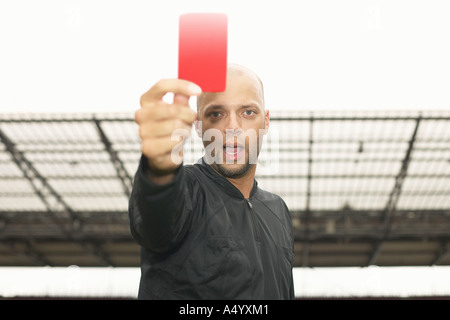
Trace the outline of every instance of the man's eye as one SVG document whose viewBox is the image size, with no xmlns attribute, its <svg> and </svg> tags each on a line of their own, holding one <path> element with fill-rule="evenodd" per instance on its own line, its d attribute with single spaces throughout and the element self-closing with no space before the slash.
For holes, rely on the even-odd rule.
<svg viewBox="0 0 450 320">
<path fill-rule="evenodd" d="M 220 115 L 220 112 L 211 112 L 210 115 L 211 117 L 216 118 L 220 117 L 221 113 Z"/>
<path fill-rule="evenodd" d="M 244 113 L 246 116 L 251 116 L 255 114 L 256 113 L 252 110 L 245 110 Z"/>
</svg>

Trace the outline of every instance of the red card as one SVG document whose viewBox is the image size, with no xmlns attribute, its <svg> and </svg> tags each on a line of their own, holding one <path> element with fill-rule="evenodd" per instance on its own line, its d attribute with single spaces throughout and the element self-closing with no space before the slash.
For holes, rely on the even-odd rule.
<svg viewBox="0 0 450 320">
<path fill-rule="evenodd" d="M 191 81 L 195 83 L 201 87 L 203 92 L 220 92 L 225 90 L 226 84 L 227 58 L 227 34 L 228 20 L 226 14 L 216 13 L 190 13 L 181 15 L 179 21 L 179 44 L 178 67 L 178 78 Z"/>
</svg>

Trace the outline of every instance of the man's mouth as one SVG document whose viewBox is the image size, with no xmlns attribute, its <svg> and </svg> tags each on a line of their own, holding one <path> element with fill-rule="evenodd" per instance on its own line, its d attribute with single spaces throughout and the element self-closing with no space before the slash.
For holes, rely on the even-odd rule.
<svg viewBox="0 0 450 320">
<path fill-rule="evenodd" d="M 242 155 L 244 150 L 244 147 L 240 145 L 234 144 L 232 145 L 224 145 L 223 148 L 223 153 L 226 160 L 235 160 L 239 159 Z"/>
</svg>

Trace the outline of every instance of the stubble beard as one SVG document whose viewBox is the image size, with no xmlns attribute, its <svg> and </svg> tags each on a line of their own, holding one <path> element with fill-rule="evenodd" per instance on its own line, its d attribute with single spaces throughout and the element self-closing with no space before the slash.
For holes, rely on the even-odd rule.
<svg viewBox="0 0 450 320">
<path fill-rule="evenodd" d="M 247 161 L 243 164 L 225 165 L 221 164 L 217 164 L 217 163 L 213 165 L 214 168 L 218 173 L 227 178 L 239 178 L 245 175 L 249 172 L 252 167 L 247 158 Z"/>
</svg>

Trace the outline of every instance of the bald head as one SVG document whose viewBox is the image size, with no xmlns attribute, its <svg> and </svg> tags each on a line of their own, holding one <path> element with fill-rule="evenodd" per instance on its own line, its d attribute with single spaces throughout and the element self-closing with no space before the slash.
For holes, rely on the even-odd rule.
<svg viewBox="0 0 450 320">
<path fill-rule="evenodd" d="M 228 88 L 230 83 L 231 83 L 237 79 L 245 79 L 245 81 L 249 82 L 251 86 L 253 86 L 256 94 L 258 95 L 262 102 L 264 108 L 264 91 L 263 84 L 260 78 L 253 71 L 248 68 L 238 64 L 230 63 L 227 67 L 227 79 L 226 83 L 227 83 L 226 87 Z M 204 103 L 206 99 L 204 99 L 208 96 L 216 94 L 221 94 L 219 93 L 203 92 L 197 99 L 197 112 L 199 112 L 201 107 Z"/>
<path fill-rule="evenodd" d="M 227 71 L 227 75 L 231 75 L 244 76 L 256 79 L 260 85 L 261 93 L 263 93 L 263 84 L 261 80 L 257 75 L 257 74 L 248 68 L 241 65 L 232 63 L 233 64 L 228 64 Z"/>
</svg>

